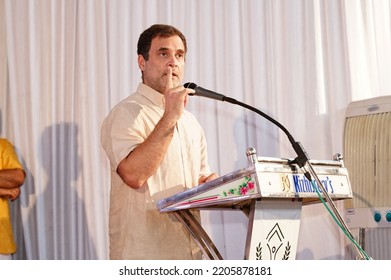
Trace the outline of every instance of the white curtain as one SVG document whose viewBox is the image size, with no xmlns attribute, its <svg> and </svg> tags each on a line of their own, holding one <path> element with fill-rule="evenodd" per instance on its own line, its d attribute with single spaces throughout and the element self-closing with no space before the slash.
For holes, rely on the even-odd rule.
<svg viewBox="0 0 391 280">
<path fill-rule="evenodd" d="M 389 0 L 294 0 L 91 0 L 0 0 L 0 133 L 14 143 L 28 174 L 20 200 L 12 204 L 13 224 L 19 247 L 16 259 L 108 259 L 108 213 L 110 182 L 108 161 L 100 145 L 100 126 L 103 119 L 115 104 L 134 91 L 140 80 L 136 57 L 136 46 L 139 34 L 153 23 L 173 24 L 185 33 L 189 48 L 185 82 L 190 81 L 258 108 L 281 122 L 304 147 L 312 159 L 331 159 L 333 153 L 342 152 L 343 140 L 344 110 L 350 101 L 391 94 L 391 25 L 390 20 L 391 6 Z M 248 166 L 245 152 L 248 147 L 256 147 L 259 156 L 290 157 L 296 156 L 284 134 L 261 117 L 232 104 L 194 97 L 187 108 L 198 117 L 205 130 L 208 141 L 211 167 L 221 175 Z M 344 237 L 322 205 L 304 207 L 298 250 L 298 259 L 340 259 L 344 257 Z M 238 212 L 203 212 L 203 223 L 226 259 L 242 259 L 247 221 L 244 215 Z"/>
</svg>

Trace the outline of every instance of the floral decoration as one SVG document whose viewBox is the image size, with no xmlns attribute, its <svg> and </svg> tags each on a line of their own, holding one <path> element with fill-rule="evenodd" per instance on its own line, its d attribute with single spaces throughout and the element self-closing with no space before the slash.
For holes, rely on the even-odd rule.
<svg viewBox="0 0 391 280">
<path fill-rule="evenodd" d="M 239 196 L 243 196 L 248 194 L 249 193 L 254 193 L 255 187 L 255 185 L 253 181 L 251 176 L 245 176 L 243 181 L 238 187 L 232 188 L 226 191 L 223 191 L 223 196 L 235 196 L 233 195 Z"/>
</svg>

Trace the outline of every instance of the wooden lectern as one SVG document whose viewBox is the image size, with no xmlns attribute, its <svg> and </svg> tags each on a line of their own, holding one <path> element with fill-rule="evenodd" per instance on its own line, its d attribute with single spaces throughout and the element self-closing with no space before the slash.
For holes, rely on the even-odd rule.
<svg viewBox="0 0 391 280">
<path fill-rule="evenodd" d="M 249 161 L 249 167 L 235 171 L 208 182 L 158 201 L 157 206 L 160 212 L 172 212 L 191 234 L 207 259 L 223 259 L 213 242 L 200 224 L 191 213 L 190 209 L 235 209 L 243 211 L 249 219 L 244 258 L 254 260 L 282 260 L 295 259 L 298 240 L 302 206 L 311 203 L 320 202 L 319 197 L 313 186 L 298 166 L 287 159 L 257 157 L 253 148 L 249 148 L 247 154 Z M 333 200 L 352 198 L 352 193 L 348 173 L 342 161 L 332 160 L 325 160 L 319 161 L 309 160 L 323 185 Z"/>
</svg>

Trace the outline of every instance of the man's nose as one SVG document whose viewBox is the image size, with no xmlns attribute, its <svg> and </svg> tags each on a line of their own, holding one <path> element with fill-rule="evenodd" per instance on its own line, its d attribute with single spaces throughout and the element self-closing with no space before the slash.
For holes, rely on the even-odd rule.
<svg viewBox="0 0 391 280">
<path fill-rule="evenodd" d="M 170 55 L 168 61 L 168 65 L 172 67 L 173 67 L 178 65 L 178 61 L 175 55 Z"/>
</svg>

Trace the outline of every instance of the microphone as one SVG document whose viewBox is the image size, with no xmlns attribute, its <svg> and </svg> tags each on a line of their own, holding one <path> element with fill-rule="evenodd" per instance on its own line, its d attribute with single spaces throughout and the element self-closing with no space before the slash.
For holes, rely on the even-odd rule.
<svg viewBox="0 0 391 280">
<path fill-rule="evenodd" d="M 233 103 L 235 103 L 234 100 L 221 94 L 206 89 L 201 87 L 196 84 L 192 82 L 187 82 L 189 83 L 185 83 L 184 86 L 186 88 L 194 89 L 195 91 L 195 93 L 188 94 L 191 96 L 199 96 L 214 99 L 220 101 L 227 101 Z"/>
<path fill-rule="evenodd" d="M 304 149 L 299 142 L 296 142 L 293 137 L 287 129 L 280 123 L 276 120 L 270 116 L 259 110 L 247 104 L 221 94 L 203 88 L 192 82 L 184 83 L 184 88 L 190 88 L 195 90 L 195 93 L 189 94 L 190 95 L 205 97 L 213 99 L 220 101 L 226 101 L 230 103 L 235 104 L 250 110 L 257 113 L 274 124 L 282 130 L 286 134 L 294 149 L 298 156 L 294 161 L 301 167 L 303 167 L 309 159 L 309 158 Z"/>
</svg>

